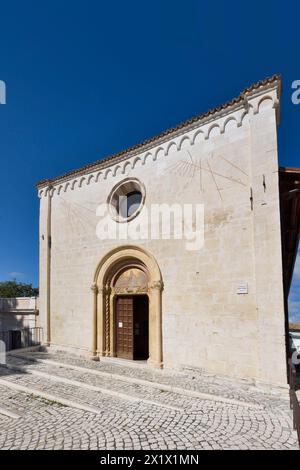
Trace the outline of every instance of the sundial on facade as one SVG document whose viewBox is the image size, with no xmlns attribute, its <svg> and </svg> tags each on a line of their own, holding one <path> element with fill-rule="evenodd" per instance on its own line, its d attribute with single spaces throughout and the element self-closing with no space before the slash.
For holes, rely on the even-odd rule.
<svg viewBox="0 0 300 470">
<path fill-rule="evenodd" d="M 185 155 L 173 164 L 167 167 L 167 171 L 176 175 L 186 180 L 184 183 L 184 189 L 188 188 L 192 179 L 197 178 L 199 191 L 202 194 L 213 188 L 218 194 L 221 201 L 223 201 L 222 191 L 234 185 L 244 187 L 248 187 L 248 174 L 240 167 L 233 162 L 223 156 L 219 153 L 212 152 L 202 155 L 192 154 L 190 150 L 186 150 Z M 218 169 L 215 168 L 217 164 Z"/>
</svg>

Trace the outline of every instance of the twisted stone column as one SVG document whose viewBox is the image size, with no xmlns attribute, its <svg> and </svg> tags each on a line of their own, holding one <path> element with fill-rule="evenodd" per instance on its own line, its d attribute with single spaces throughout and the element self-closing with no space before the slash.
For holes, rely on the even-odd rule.
<svg viewBox="0 0 300 470">
<path fill-rule="evenodd" d="M 105 356 L 105 321 L 104 314 L 105 316 L 104 307 L 104 301 L 105 289 L 100 287 L 98 287 L 97 302 L 97 353 L 98 357 Z"/>
<path fill-rule="evenodd" d="M 111 290 L 109 286 L 106 286 L 105 289 L 105 354 L 106 356 L 110 356 L 110 296 Z"/>
<path fill-rule="evenodd" d="M 97 302 L 98 288 L 96 284 L 97 283 L 93 283 L 91 287 L 91 289 L 93 293 L 93 309 L 92 330 L 92 338 L 91 355 L 91 359 L 96 360 L 97 360 Z"/>
</svg>

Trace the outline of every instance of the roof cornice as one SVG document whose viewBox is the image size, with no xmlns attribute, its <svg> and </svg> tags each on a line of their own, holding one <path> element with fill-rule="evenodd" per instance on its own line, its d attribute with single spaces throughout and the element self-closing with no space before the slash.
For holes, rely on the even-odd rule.
<svg viewBox="0 0 300 470">
<path fill-rule="evenodd" d="M 137 154 L 147 150 L 168 140 L 172 137 L 177 136 L 196 127 L 200 124 L 207 123 L 227 113 L 242 107 L 248 109 L 248 100 L 254 96 L 258 95 L 271 88 L 277 87 L 277 95 L 279 96 L 281 92 L 281 78 L 278 74 L 260 81 L 243 90 L 239 96 L 221 105 L 201 114 L 191 118 L 186 121 L 155 136 L 120 152 L 101 159 L 77 169 L 51 179 L 45 179 L 38 182 L 36 186 L 39 189 L 51 186 L 58 183 L 64 182 L 78 176 L 109 167 L 110 165 L 118 163 Z"/>
</svg>

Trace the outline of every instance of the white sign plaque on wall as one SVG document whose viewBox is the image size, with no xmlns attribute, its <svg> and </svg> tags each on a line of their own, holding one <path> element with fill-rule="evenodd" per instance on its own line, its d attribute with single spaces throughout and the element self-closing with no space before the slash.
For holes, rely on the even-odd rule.
<svg viewBox="0 0 300 470">
<path fill-rule="evenodd" d="M 119 328 L 122 328 L 123 326 L 123 322 L 119 322 L 118 325 Z"/>
<path fill-rule="evenodd" d="M 236 291 L 237 294 L 248 294 L 248 283 L 244 281 L 241 281 L 238 285 Z"/>
</svg>

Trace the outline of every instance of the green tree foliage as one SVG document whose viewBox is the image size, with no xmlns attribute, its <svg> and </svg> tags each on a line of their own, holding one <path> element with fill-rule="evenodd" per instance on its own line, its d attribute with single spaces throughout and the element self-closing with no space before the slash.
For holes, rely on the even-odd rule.
<svg viewBox="0 0 300 470">
<path fill-rule="evenodd" d="M 39 292 L 38 288 L 36 288 L 32 287 L 32 284 L 21 283 L 16 281 L 17 280 L 14 280 L 10 281 L 0 282 L 0 297 L 4 298 L 25 297 L 34 297 L 38 296 Z"/>
</svg>

